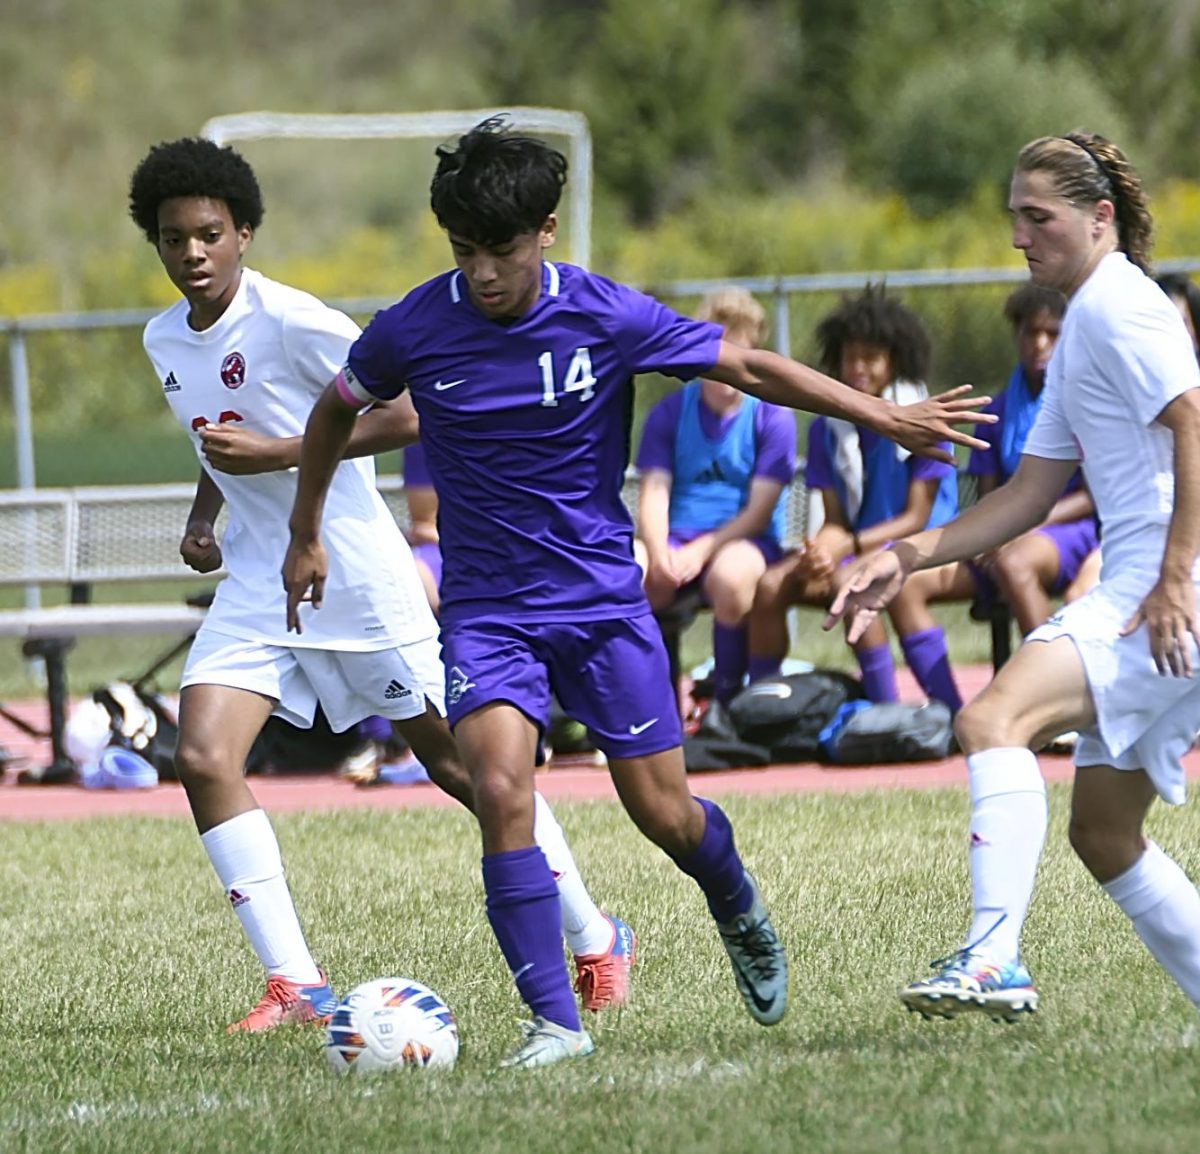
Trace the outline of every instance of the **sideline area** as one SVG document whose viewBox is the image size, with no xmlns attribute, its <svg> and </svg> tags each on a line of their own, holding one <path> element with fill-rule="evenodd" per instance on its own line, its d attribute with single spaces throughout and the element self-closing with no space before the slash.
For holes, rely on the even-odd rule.
<svg viewBox="0 0 1200 1154">
<path fill-rule="evenodd" d="M 966 766 L 962 756 L 937 761 L 880 766 L 836 767 L 812 763 L 692 775 L 694 791 L 706 794 L 763 794 L 827 792 L 856 792 L 884 788 L 950 788 L 966 786 Z M 165 783 L 153 789 L 134 791 L 94 791 L 75 786 L 17 786 L 12 770 L 0 782 L 0 820 L 47 820 L 80 819 L 104 815 L 189 816 L 185 793 L 177 783 Z M 400 809 L 421 806 L 449 806 L 457 804 L 431 784 L 359 787 L 330 774 L 254 776 L 250 784 L 264 809 L 272 813 L 360 808 Z M 538 773 L 538 789 L 550 800 L 615 800 L 615 792 L 605 769 L 573 766 Z M 48 742 L 34 741 L 0 717 L 0 744 L 36 763 L 49 757 Z M 991 677 L 990 667 L 981 665 L 955 669 L 965 699 L 974 696 Z M 1048 781 L 1070 780 L 1073 768 L 1070 756 L 1041 756 L 1042 771 Z M 13 709 L 34 724 L 42 724 L 39 702 L 29 702 Z M 898 670 L 902 699 L 920 699 L 906 670 Z M 1200 780 L 1200 751 L 1194 750 L 1185 759 L 1189 779 Z"/>
</svg>

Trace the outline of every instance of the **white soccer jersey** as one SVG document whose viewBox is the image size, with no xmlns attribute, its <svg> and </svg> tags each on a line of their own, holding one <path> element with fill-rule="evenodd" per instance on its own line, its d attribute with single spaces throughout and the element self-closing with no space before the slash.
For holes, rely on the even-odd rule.
<svg viewBox="0 0 1200 1154">
<path fill-rule="evenodd" d="M 1102 525 L 1102 556 L 1106 576 L 1128 565 L 1149 566 L 1157 576 L 1174 501 L 1173 434 L 1154 419 L 1176 396 L 1200 385 L 1200 373 L 1192 345 L 1177 308 L 1153 281 L 1119 252 L 1107 255 L 1071 299 L 1056 346 L 1047 369 L 1043 404 L 1023 450 L 1026 454 L 1055 459 L 1080 460 Z"/>
<path fill-rule="evenodd" d="M 330 559 L 323 608 L 301 605 L 302 634 L 287 633 L 281 567 L 289 540 L 288 522 L 296 490 L 296 469 L 241 477 L 211 470 L 200 454 L 199 430 L 205 423 L 240 422 L 248 429 L 274 437 L 302 436 L 313 403 L 340 369 L 359 330 L 352 320 L 311 296 L 244 269 L 234 301 L 214 325 L 199 333 L 188 326 L 189 304 L 183 299 L 147 324 L 143 342 L 175 416 L 191 438 L 201 463 L 224 495 L 230 518 L 221 545 L 227 576 L 221 583 L 204 627 L 231 636 L 278 645 L 366 652 L 429 639 L 437 633 L 408 545 L 375 486 L 374 463 L 369 457 L 346 461 L 337 466 L 327 500 L 321 535 Z"/>
</svg>

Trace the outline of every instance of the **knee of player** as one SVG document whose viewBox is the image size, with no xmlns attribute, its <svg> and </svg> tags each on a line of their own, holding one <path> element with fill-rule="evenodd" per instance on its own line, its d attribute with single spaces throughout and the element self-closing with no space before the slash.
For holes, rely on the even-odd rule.
<svg viewBox="0 0 1200 1154">
<path fill-rule="evenodd" d="M 506 771 L 503 767 L 488 767 L 474 774 L 473 791 L 476 813 L 501 824 L 532 819 L 533 807 L 532 781 L 524 780 L 524 775 Z"/>
<path fill-rule="evenodd" d="M 954 729 L 960 750 L 967 755 L 988 749 L 1013 746 L 1026 746 L 1027 742 L 1017 731 L 1016 721 L 1000 703 L 979 698 L 963 706 L 954 718 Z"/>
<path fill-rule="evenodd" d="M 756 583 L 751 579 L 745 579 L 740 582 L 722 579 L 705 584 L 705 593 L 717 621 L 725 625 L 736 625 L 744 621 L 754 607 L 756 592 Z"/>
<path fill-rule="evenodd" d="M 664 802 L 646 806 L 626 805 L 627 810 L 641 833 L 670 856 L 674 858 L 685 857 L 694 851 L 698 846 L 704 830 L 703 818 L 693 811 L 692 799 L 688 798 L 680 804 L 671 804 Z"/>
<path fill-rule="evenodd" d="M 232 751 L 215 748 L 210 741 L 183 731 L 179 736 L 174 755 L 174 761 L 176 772 L 183 783 L 192 785 L 226 780 L 232 777 L 240 779 L 246 761 L 244 756 L 239 760 Z"/>
</svg>

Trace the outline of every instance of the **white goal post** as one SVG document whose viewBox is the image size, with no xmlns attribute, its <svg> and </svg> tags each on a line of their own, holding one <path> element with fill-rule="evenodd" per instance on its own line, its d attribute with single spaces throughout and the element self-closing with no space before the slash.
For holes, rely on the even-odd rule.
<svg viewBox="0 0 1200 1154">
<path fill-rule="evenodd" d="M 569 207 L 568 226 L 571 262 L 587 268 L 590 262 L 592 187 L 592 142 L 586 119 L 581 112 L 540 107 L 521 106 L 503 109 L 364 114 L 289 114 L 269 112 L 250 112 L 220 116 L 205 122 L 200 134 L 221 146 L 237 140 L 280 138 L 309 139 L 410 139 L 431 138 L 442 140 L 464 133 L 483 120 L 496 115 L 506 115 L 514 128 L 527 132 L 556 134 L 568 138 L 569 177 L 566 189 Z"/>
</svg>

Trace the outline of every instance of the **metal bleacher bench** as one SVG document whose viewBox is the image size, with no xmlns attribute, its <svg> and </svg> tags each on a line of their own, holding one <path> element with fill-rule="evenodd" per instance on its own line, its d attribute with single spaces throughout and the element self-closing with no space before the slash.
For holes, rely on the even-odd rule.
<svg viewBox="0 0 1200 1154">
<path fill-rule="evenodd" d="M 0 609 L 0 637 L 18 641 L 25 656 L 45 661 L 47 706 L 54 767 L 69 768 L 64 742 L 67 699 L 66 655 L 79 637 L 132 634 L 165 634 L 189 637 L 204 619 L 204 608 L 185 599 L 144 602 L 93 602 L 94 586 L 165 581 L 195 583 L 207 580 L 184 565 L 178 551 L 195 486 L 179 484 L 13 490 L 0 490 L 0 586 L 65 590 L 69 603 L 47 607 Z M 382 476 L 378 486 L 401 524 L 407 523 L 400 477 Z"/>
<path fill-rule="evenodd" d="M 0 587 L 65 588 L 69 604 L 47 607 L 0 609 L 0 637 L 18 640 L 25 656 L 45 660 L 46 692 L 54 766 L 69 767 L 64 741 L 67 698 L 66 656 L 78 638 L 130 634 L 172 634 L 187 638 L 199 628 L 205 609 L 184 599 L 153 602 L 93 602 L 95 585 L 206 580 L 184 565 L 177 552 L 195 489 L 190 483 L 179 484 L 15 490 L 0 490 Z M 658 616 L 676 684 L 680 673 L 680 637 L 702 608 L 699 595 L 684 597 Z M 811 496 L 800 480 L 789 489 L 787 544 L 803 541 L 813 516 Z M 977 618 L 992 623 L 993 661 L 997 668 L 1008 656 L 1012 625 L 1006 608 L 1002 605 Z M 400 525 L 408 524 L 401 477 L 387 473 L 378 477 L 379 488 Z M 636 518 L 638 484 L 635 472 L 629 471 L 622 496 Z M 960 505 L 974 501 L 974 479 L 960 473 Z"/>
</svg>

